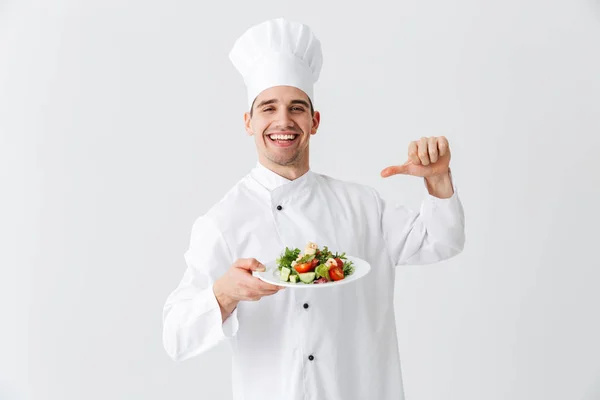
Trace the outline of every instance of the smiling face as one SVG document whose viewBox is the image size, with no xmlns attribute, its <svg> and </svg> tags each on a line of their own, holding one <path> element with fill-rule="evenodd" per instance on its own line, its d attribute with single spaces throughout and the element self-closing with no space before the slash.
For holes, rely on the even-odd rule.
<svg viewBox="0 0 600 400">
<path fill-rule="evenodd" d="M 265 90 L 258 95 L 254 101 L 252 112 L 248 112 L 244 115 L 246 131 L 255 138 L 255 142 L 260 162 L 267 167 L 276 172 L 291 179 L 301 175 L 309 169 L 309 144 L 310 136 L 316 134 L 320 119 L 319 112 L 311 113 L 310 99 L 302 90 L 289 86 L 277 86 Z"/>
</svg>

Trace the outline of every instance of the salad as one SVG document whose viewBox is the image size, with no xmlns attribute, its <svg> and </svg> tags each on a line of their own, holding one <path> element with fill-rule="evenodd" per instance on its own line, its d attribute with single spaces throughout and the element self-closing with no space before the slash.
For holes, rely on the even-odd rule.
<svg viewBox="0 0 600 400">
<path fill-rule="evenodd" d="M 285 282 L 311 284 L 318 284 L 341 280 L 353 273 L 355 268 L 352 261 L 348 260 L 345 254 L 332 253 L 326 245 L 321 249 L 314 243 L 308 242 L 303 253 L 298 248 L 292 249 L 286 248 L 276 260 L 278 267 L 281 281 Z"/>
</svg>

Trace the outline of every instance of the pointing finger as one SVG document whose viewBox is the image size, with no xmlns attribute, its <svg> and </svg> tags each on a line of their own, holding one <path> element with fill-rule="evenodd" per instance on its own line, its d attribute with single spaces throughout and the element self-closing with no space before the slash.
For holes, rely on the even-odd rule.
<svg viewBox="0 0 600 400">
<path fill-rule="evenodd" d="M 410 165 L 410 161 L 407 161 L 406 163 L 402 165 L 392 166 L 386 168 L 381 171 L 381 176 L 385 178 L 393 175 L 402 174 L 408 174 L 408 166 Z"/>
</svg>

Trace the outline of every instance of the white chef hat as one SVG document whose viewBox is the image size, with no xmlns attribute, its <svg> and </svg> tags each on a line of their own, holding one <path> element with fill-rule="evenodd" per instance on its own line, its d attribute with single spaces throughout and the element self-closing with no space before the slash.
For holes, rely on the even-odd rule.
<svg viewBox="0 0 600 400">
<path fill-rule="evenodd" d="M 323 61 L 322 57 L 321 44 L 309 27 L 303 24 L 289 21 L 283 18 L 278 18 L 261 23 L 250 28 L 241 36 L 236 41 L 229 55 L 230 60 L 238 71 L 243 76 L 247 91 L 248 106 L 250 110 L 254 100 L 262 91 L 271 87 L 283 85 L 295 87 L 305 92 L 314 105 L 314 96 L 313 87 L 319 77 Z"/>
</svg>

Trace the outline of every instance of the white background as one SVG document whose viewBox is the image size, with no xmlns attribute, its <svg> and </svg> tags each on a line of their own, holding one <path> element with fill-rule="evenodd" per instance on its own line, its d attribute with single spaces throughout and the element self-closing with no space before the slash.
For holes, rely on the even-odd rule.
<svg viewBox="0 0 600 400">
<path fill-rule="evenodd" d="M 385 198 L 417 208 L 425 190 L 420 179 L 408 177 L 379 178 L 381 168 L 405 161 L 408 142 L 422 136 L 447 135 L 453 151 L 452 166 L 467 217 L 467 243 L 464 252 L 450 261 L 430 266 L 401 268 L 397 277 L 396 313 L 407 400 L 600 400 L 600 233 L 600 165 L 600 2 L 596 0 L 505 0 L 320 2 L 240 1 L 35 1 L 0 1 L 0 157 L 1 163 L 0 400 L 69 400 L 231 399 L 230 352 L 225 344 L 184 363 L 171 362 L 161 346 L 162 306 L 182 275 L 191 224 L 256 164 L 254 141 L 244 133 L 242 117 L 246 104 L 244 83 L 226 57 L 235 39 L 249 26 L 280 15 L 309 24 L 323 43 L 324 65 L 316 90 L 316 108 L 322 112 L 322 127 L 311 143 L 311 167 L 318 172 L 375 186 Z"/>
</svg>

